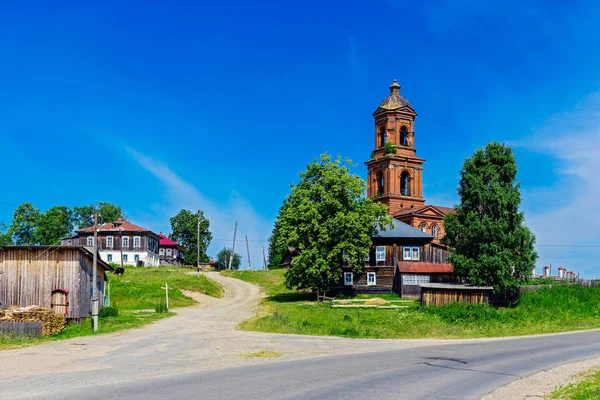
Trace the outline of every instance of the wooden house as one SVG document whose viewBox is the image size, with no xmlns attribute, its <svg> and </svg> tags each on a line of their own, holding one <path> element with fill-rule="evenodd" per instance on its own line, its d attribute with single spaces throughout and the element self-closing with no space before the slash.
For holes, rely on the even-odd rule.
<svg viewBox="0 0 600 400">
<path fill-rule="evenodd" d="M 161 233 L 159 235 L 159 253 L 160 265 L 184 265 L 185 248 L 176 242 Z"/>
<path fill-rule="evenodd" d="M 448 263 L 448 252 L 444 247 L 432 242 L 435 237 L 394 218 L 392 228 L 377 233 L 372 239 L 373 244 L 367 264 L 361 273 L 354 273 L 348 268 L 342 267 L 343 273 L 340 281 L 332 288 L 332 292 L 361 293 L 384 293 L 393 291 L 409 297 L 416 297 L 420 296 L 419 284 L 433 282 L 451 282 L 455 280 L 453 273 L 452 265 Z"/>
<path fill-rule="evenodd" d="M 64 313 L 68 319 L 79 319 L 91 315 L 91 300 L 93 269 L 93 252 L 81 246 L 6 246 L 0 248 L 0 309 L 13 305 L 20 306 L 36 305 L 41 307 L 53 309 L 56 313 Z M 104 303 L 104 297 L 106 278 L 106 271 L 113 271 L 112 267 L 98 257 L 96 287 L 101 308 Z"/>
</svg>

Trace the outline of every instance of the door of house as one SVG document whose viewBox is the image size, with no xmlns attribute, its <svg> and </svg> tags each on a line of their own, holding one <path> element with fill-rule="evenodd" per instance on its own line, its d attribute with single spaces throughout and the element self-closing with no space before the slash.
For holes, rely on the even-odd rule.
<svg viewBox="0 0 600 400">
<path fill-rule="evenodd" d="M 55 313 L 59 314 L 63 314 L 68 315 L 68 293 L 64 290 L 59 290 L 52 291 L 51 302 L 51 308 Z"/>
</svg>

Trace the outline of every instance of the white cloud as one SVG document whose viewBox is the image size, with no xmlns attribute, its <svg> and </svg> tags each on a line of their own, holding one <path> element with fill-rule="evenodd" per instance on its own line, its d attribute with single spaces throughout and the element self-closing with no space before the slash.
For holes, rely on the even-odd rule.
<svg viewBox="0 0 600 400">
<path fill-rule="evenodd" d="M 165 199 L 163 204 L 153 206 L 157 216 L 148 218 L 147 225 L 152 229 L 166 229 L 171 228 L 168 219 L 184 208 L 194 211 L 201 209 L 210 222 L 210 229 L 214 236 L 208 250 L 209 256 L 214 256 L 223 247 L 232 247 L 234 223 L 238 221 L 238 228 L 236 242 L 236 252 L 243 256 L 241 268 L 247 268 L 247 255 L 245 241 L 245 236 L 248 236 L 252 269 L 262 269 L 263 261 L 262 248 L 267 248 L 267 240 L 271 230 L 272 222 L 259 215 L 252 206 L 235 191 L 231 192 L 228 203 L 218 204 L 201 192 L 170 169 L 167 164 L 149 157 L 131 148 L 127 148 L 128 152 L 139 165 L 158 179 L 164 188 Z"/>
<path fill-rule="evenodd" d="M 590 277 L 600 277 L 599 261 L 600 257 L 600 247 L 587 247 L 600 245 L 600 92 L 591 95 L 573 111 L 551 118 L 545 126 L 534 136 L 516 144 L 529 150 L 545 154 L 556 160 L 558 166 L 555 172 L 559 183 L 553 187 L 541 189 L 541 194 L 534 191 L 528 195 L 535 196 L 543 196 L 556 206 L 540 210 L 533 201 L 526 212 L 527 222 L 537 236 L 537 243 L 541 245 L 577 245 L 583 247 L 537 246 L 540 256 L 539 265 L 553 264 L 553 269 L 561 265 Z"/>
</svg>

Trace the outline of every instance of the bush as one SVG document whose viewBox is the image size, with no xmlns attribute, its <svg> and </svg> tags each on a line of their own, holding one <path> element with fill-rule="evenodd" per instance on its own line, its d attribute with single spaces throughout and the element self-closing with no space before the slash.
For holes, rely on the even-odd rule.
<svg viewBox="0 0 600 400">
<path fill-rule="evenodd" d="M 107 307 L 103 307 L 99 312 L 99 316 L 100 318 L 111 317 L 117 317 L 118 315 L 118 308 L 115 306 L 111 306 Z"/>
<path fill-rule="evenodd" d="M 397 152 L 397 147 L 391 143 L 390 142 L 386 142 L 384 146 L 384 153 L 387 154 L 396 154 Z"/>
<path fill-rule="evenodd" d="M 158 313 L 164 313 L 168 312 L 168 310 L 165 302 L 162 300 L 155 304 L 155 312 Z"/>
</svg>

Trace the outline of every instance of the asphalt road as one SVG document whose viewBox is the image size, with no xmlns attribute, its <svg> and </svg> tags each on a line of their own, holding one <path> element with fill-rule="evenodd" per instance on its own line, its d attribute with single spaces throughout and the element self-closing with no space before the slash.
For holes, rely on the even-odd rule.
<svg viewBox="0 0 600 400">
<path fill-rule="evenodd" d="M 331 399 L 476 399 L 518 378 L 574 361 L 600 356 L 600 330 L 585 332 L 424 347 L 364 354 L 326 357 L 172 375 L 166 369 L 163 377 L 128 381 L 126 376 L 120 381 L 62 389 L 60 393 L 49 393 L 39 398 L 89 399 Z M 32 386 L 36 380 L 32 376 Z"/>
</svg>

